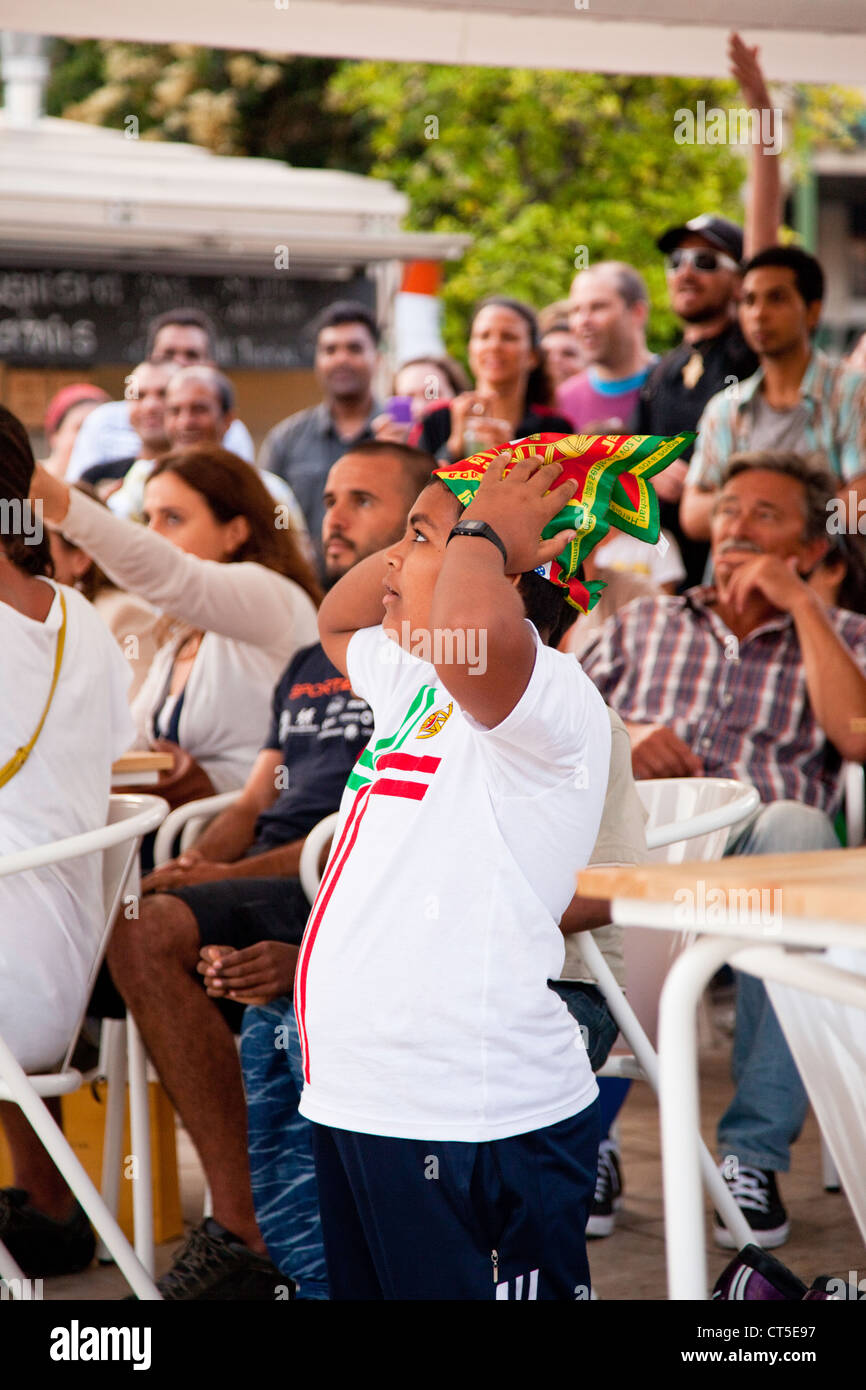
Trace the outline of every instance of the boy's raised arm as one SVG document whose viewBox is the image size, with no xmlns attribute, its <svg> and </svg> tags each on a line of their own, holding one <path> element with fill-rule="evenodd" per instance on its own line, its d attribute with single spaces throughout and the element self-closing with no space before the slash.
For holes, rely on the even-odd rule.
<svg viewBox="0 0 866 1390">
<path fill-rule="evenodd" d="M 328 658 L 343 674 L 347 676 L 346 655 L 349 642 L 356 631 L 380 624 L 384 615 L 383 595 L 387 569 L 385 549 L 364 559 L 350 569 L 325 596 L 318 613 L 320 640 Z"/>
<path fill-rule="evenodd" d="M 576 533 L 571 529 L 543 542 L 540 533 L 578 489 L 574 479 L 553 488 L 562 469 L 559 463 L 538 464 L 538 459 L 519 460 L 503 478 L 498 467 L 489 466 L 472 501 L 460 518 L 460 524 L 483 521 L 495 532 L 506 549 L 506 561 L 495 542 L 461 535 L 448 540 L 434 592 L 430 616 L 433 662 L 443 683 L 464 711 L 490 729 L 510 715 L 528 686 L 535 659 L 535 646 L 515 585 L 520 575 L 552 560 Z"/>
</svg>

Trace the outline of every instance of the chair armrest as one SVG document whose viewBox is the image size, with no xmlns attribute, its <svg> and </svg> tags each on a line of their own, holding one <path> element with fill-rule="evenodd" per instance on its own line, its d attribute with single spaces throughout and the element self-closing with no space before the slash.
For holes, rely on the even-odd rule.
<svg viewBox="0 0 866 1390">
<path fill-rule="evenodd" d="M 181 836 L 181 850 L 188 848 L 209 822 L 225 809 L 232 805 L 241 796 L 241 790 L 237 789 L 188 802 L 171 812 L 160 827 L 154 843 L 154 866 L 158 867 L 172 858 L 172 848 L 177 837 Z"/>
<path fill-rule="evenodd" d="M 318 865 L 321 852 L 328 839 L 332 836 L 338 820 L 338 813 L 334 812 L 321 820 L 307 836 L 301 851 L 299 867 L 299 880 L 308 899 L 312 904 L 317 893 L 321 876 Z"/>
<path fill-rule="evenodd" d="M 695 815 L 686 820 L 668 823 L 647 829 L 647 849 L 659 848 L 701 836 L 721 829 L 730 828 L 742 822 L 758 808 L 760 797 L 756 788 L 744 786 L 743 792 L 727 803 Z"/>
</svg>

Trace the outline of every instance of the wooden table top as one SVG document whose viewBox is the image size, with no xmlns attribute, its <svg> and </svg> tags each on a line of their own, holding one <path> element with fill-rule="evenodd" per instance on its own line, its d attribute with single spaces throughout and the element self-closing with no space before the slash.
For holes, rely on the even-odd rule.
<svg viewBox="0 0 866 1390">
<path fill-rule="evenodd" d="M 706 901 L 712 890 L 722 890 L 734 908 L 740 900 L 742 890 L 770 890 L 780 894 L 774 901 L 785 915 L 866 923 L 866 848 L 730 857 L 715 861 L 687 861 L 682 863 L 582 869 L 577 878 L 577 895 L 605 899 L 622 898 L 670 901 L 683 889 Z"/>
<path fill-rule="evenodd" d="M 168 752 L 145 751 L 130 751 L 115 761 L 112 766 L 113 777 L 150 772 L 157 773 L 164 770 L 169 770 L 173 765 L 173 758 Z"/>
</svg>

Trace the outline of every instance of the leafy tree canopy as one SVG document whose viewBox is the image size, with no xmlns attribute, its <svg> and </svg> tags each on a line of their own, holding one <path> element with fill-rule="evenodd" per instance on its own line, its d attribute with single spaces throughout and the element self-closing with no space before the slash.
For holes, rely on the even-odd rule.
<svg viewBox="0 0 866 1390">
<path fill-rule="evenodd" d="M 340 168 L 390 180 L 410 198 L 408 226 L 416 230 L 470 233 L 475 240 L 463 258 L 447 268 L 444 292 L 446 341 L 458 357 L 464 354 L 467 316 L 474 301 L 486 293 L 507 292 L 541 306 L 565 296 L 576 266 L 608 258 L 627 260 L 643 271 L 651 290 L 651 344 L 661 350 L 677 339 L 677 325 L 668 307 L 663 268 L 654 239 L 663 228 L 708 210 L 742 220 L 743 152 L 727 145 L 675 144 L 676 111 L 739 103 L 733 82 L 365 61 L 358 62 L 218 51 L 185 46 L 88 41 L 58 44 L 49 96 L 49 113 L 119 127 L 134 113 L 143 138 L 190 140 L 222 154 L 263 155 L 308 167 Z M 797 93 L 797 158 L 802 160 L 811 141 L 844 137 L 855 121 L 851 101 L 827 88 Z"/>
</svg>

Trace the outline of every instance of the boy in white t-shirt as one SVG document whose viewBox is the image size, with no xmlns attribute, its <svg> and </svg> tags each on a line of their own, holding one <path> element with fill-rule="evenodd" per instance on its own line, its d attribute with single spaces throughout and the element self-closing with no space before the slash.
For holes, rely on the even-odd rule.
<svg viewBox="0 0 866 1390">
<path fill-rule="evenodd" d="M 313 1122 L 317 1177 L 332 1298 L 353 1299 L 587 1298 L 590 1294 L 584 1230 L 594 1188 L 598 1140 L 597 1089 L 577 1026 L 546 982 L 561 973 L 565 945 L 558 924 L 596 839 L 606 790 L 611 731 L 605 706 L 577 662 L 541 642 L 555 639 L 564 591 L 532 571 L 552 560 L 575 532 L 538 539 L 577 486 L 559 479 L 561 464 L 528 459 L 487 471 L 466 511 L 438 479 L 420 494 L 401 542 L 359 564 L 329 592 L 319 614 L 324 649 L 375 713 L 374 732 L 347 785 L 333 847 L 299 955 L 294 996 L 306 1075 L 300 1111 Z"/>
</svg>

